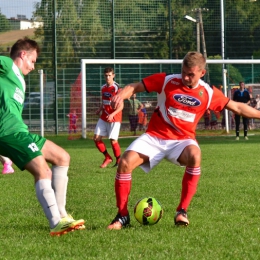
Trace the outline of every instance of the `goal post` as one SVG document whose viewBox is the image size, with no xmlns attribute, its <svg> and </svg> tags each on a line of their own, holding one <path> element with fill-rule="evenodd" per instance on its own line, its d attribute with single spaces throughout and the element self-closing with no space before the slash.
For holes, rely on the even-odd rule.
<svg viewBox="0 0 260 260">
<path fill-rule="evenodd" d="M 116 65 L 120 66 L 129 65 L 133 66 L 137 68 L 142 65 L 147 65 L 151 66 L 156 64 L 162 67 L 166 65 L 181 65 L 183 60 L 181 59 L 172 60 L 166 59 L 163 60 L 159 59 L 81 59 L 81 86 L 82 108 L 82 138 L 86 139 L 87 135 L 87 101 L 86 103 L 87 95 L 86 91 L 87 87 L 86 82 L 87 81 L 88 73 L 86 66 L 91 66 L 91 65 L 95 66 L 99 65 L 100 66 Z M 228 64 L 248 64 L 246 65 L 260 64 L 260 59 L 213 59 L 207 59 L 207 64 L 217 64 L 221 65 Z M 224 89 L 224 93 L 227 97 L 227 82 L 226 78 L 227 72 L 223 65 L 222 74 L 222 85 Z M 228 119 L 227 112 L 225 117 L 226 123 L 226 131 L 228 131 Z M 132 81 L 124 82 L 124 84 L 130 83 L 136 81 L 136 78 L 132 77 Z M 180 70 L 175 72 L 180 74 Z M 152 70 L 150 74 L 153 74 Z"/>
</svg>

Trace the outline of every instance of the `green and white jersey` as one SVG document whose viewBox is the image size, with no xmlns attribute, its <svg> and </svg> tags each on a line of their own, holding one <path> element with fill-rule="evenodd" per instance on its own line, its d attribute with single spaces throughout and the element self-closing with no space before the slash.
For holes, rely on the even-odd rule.
<svg viewBox="0 0 260 260">
<path fill-rule="evenodd" d="M 16 66 L 11 58 L 4 56 L 0 56 L 0 137 L 8 135 L 19 132 L 28 132 L 28 126 L 23 122 L 22 115 L 23 106 L 25 95 L 25 85 L 24 76 L 18 67 Z"/>
</svg>

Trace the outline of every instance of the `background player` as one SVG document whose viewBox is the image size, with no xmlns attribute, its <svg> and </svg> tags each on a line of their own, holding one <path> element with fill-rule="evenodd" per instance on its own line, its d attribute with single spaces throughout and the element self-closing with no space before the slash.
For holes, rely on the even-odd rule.
<svg viewBox="0 0 260 260">
<path fill-rule="evenodd" d="M 123 103 L 114 110 L 111 106 L 111 100 L 120 90 L 119 84 L 114 81 L 115 74 L 113 68 L 109 67 L 104 69 L 104 75 L 106 83 L 101 87 L 102 103 L 100 107 L 96 112 L 96 114 L 101 114 L 96 126 L 93 139 L 97 148 L 100 152 L 104 154 L 105 158 L 103 162 L 99 167 L 104 168 L 113 161 L 112 157 L 108 153 L 106 146 L 102 139 L 103 137 L 108 136 L 113 150 L 114 155 L 116 158 L 116 164 L 112 167 L 117 167 L 120 159 L 121 151 L 118 141 L 122 118 Z"/>
<path fill-rule="evenodd" d="M 69 135 L 68 139 L 70 140 L 73 139 L 71 135 L 72 133 L 76 134 L 77 132 L 77 123 L 78 117 L 76 113 L 76 112 L 75 108 L 72 112 L 72 113 L 67 114 L 67 117 L 69 117 Z"/>
<path fill-rule="evenodd" d="M 140 92 L 157 92 L 157 106 L 149 122 L 147 131 L 133 142 L 125 151 L 120 161 L 115 178 L 115 183 L 116 203 L 118 210 L 117 215 L 108 227 L 108 229 L 120 229 L 126 226 L 130 223 L 130 218 L 128 210 L 128 200 L 131 188 L 132 176 L 132 172 L 138 165 L 147 173 L 160 162 L 164 158 L 174 164 L 185 167 L 182 183 L 182 188 L 180 201 L 177 207 L 174 220 L 176 225 L 188 225 L 187 209 L 196 191 L 201 172 L 201 152 L 198 144 L 195 138 L 195 132 L 197 124 L 207 109 L 220 111 L 225 108 L 243 116 L 255 118 L 260 118 L 260 112 L 242 103 L 235 102 L 224 96 L 222 92 L 216 88 L 210 86 L 200 79 L 206 72 L 205 67 L 206 61 L 203 55 L 197 52 L 188 52 L 183 61 L 181 74 L 172 74 L 160 73 L 154 74 L 145 78 L 140 82 L 127 85 L 120 93 L 113 98 L 112 104 L 115 108 L 122 105 L 124 99 L 127 99 L 135 93 Z"/>
</svg>

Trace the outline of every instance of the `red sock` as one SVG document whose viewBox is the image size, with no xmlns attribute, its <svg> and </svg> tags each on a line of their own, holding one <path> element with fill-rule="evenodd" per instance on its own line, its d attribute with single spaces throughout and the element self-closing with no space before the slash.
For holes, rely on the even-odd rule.
<svg viewBox="0 0 260 260">
<path fill-rule="evenodd" d="M 200 167 L 186 167 L 182 182 L 182 187 L 181 198 L 179 206 L 177 207 L 177 211 L 180 211 L 178 210 L 183 209 L 187 211 L 187 209 L 192 199 L 196 192 L 197 187 L 200 176 Z"/>
<path fill-rule="evenodd" d="M 100 152 L 104 154 L 105 156 L 105 158 L 110 158 L 112 159 L 108 152 L 107 153 L 106 147 L 102 140 L 98 141 L 95 141 L 96 146 Z"/>
<path fill-rule="evenodd" d="M 127 204 L 128 206 L 128 200 L 131 188 L 131 173 L 117 173 L 116 175 L 115 182 L 115 186 L 116 200 L 118 209 L 118 213 L 122 214 L 120 215 L 122 216 L 126 216 L 128 213 Z"/>
<path fill-rule="evenodd" d="M 121 153 L 121 151 L 120 146 L 118 142 L 114 142 L 116 143 L 111 143 L 114 155 L 116 158 L 120 157 Z"/>
<path fill-rule="evenodd" d="M 98 150 L 102 153 L 104 153 L 106 151 L 106 147 L 103 141 L 101 140 L 99 141 L 95 141 L 95 144 Z"/>
</svg>

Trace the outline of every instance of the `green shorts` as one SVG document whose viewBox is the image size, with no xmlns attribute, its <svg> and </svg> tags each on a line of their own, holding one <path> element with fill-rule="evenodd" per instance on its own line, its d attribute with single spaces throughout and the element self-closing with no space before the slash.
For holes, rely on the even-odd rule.
<svg viewBox="0 0 260 260">
<path fill-rule="evenodd" d="M 34 134 L 27 132 L 20 132 L 18 133 L 17 133 L 6 136 L 0 138 L 0 155 L 2 155 L 10 158 L 13 162 L 20 170 L 24 170 L 25 165 L 33 159 L 38 156 L 42 155 L 41 151 L 43 146 L 47 139 L 36 134 Z"/>
</svg>

